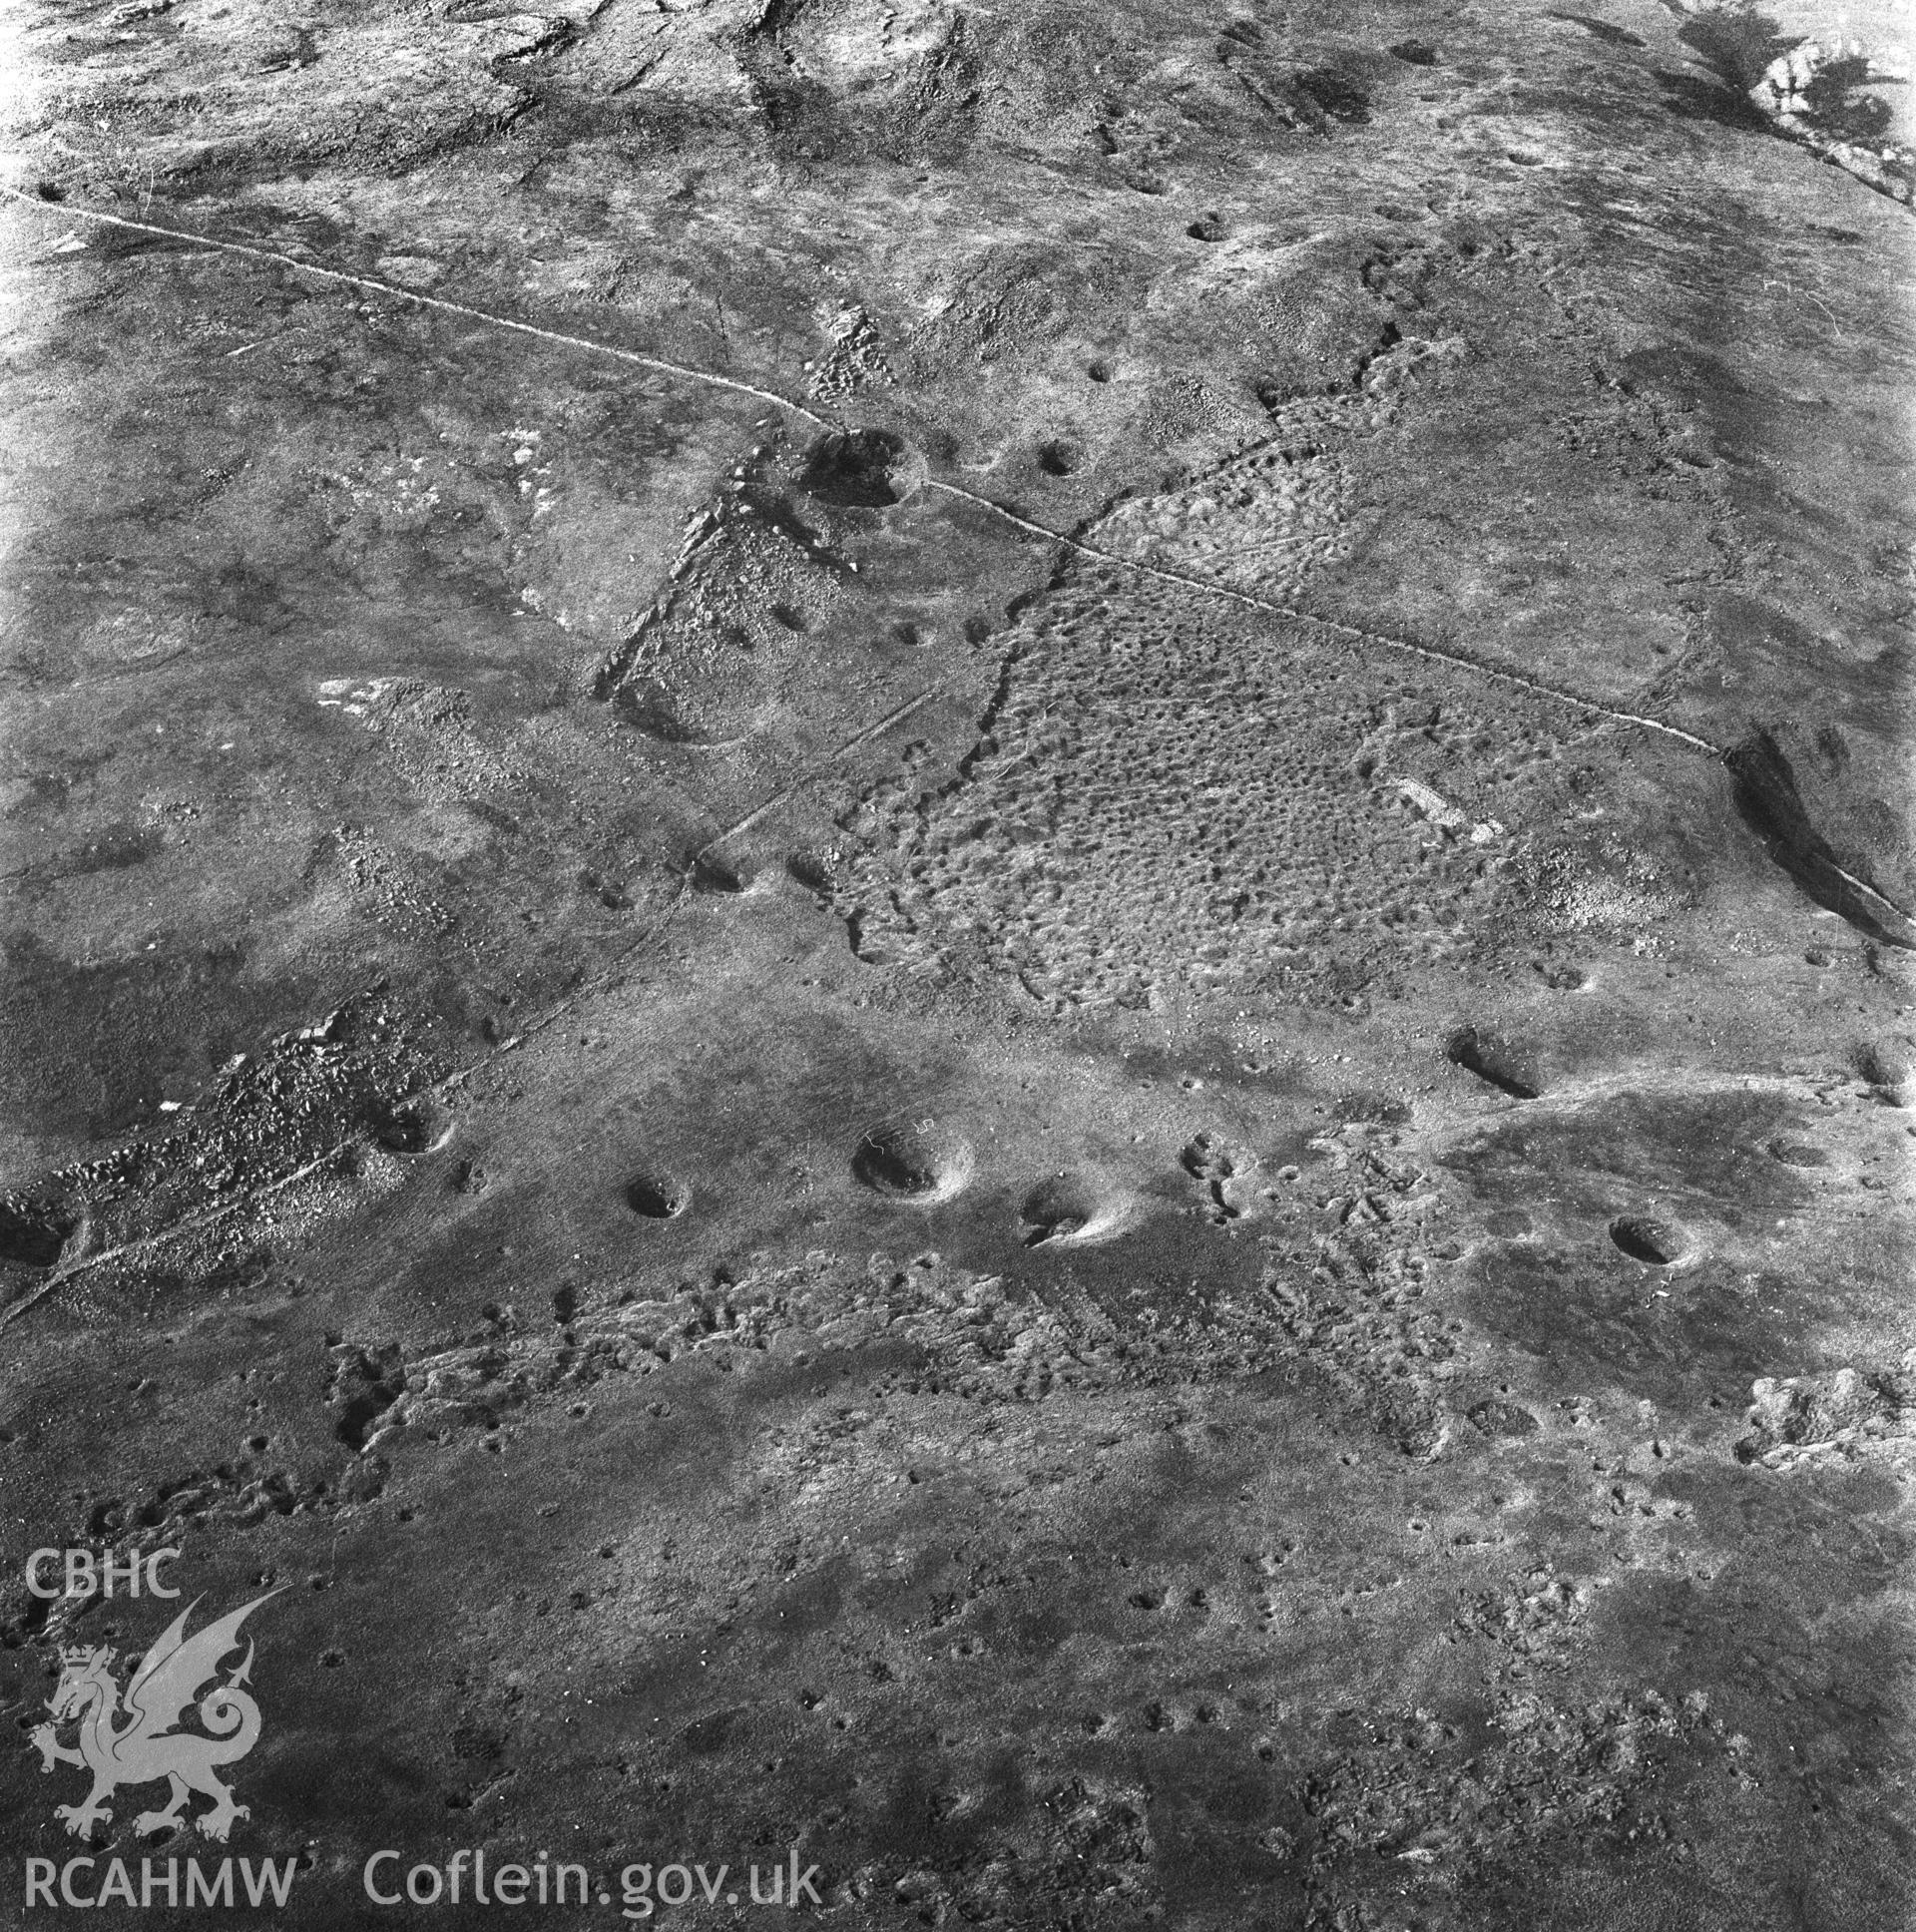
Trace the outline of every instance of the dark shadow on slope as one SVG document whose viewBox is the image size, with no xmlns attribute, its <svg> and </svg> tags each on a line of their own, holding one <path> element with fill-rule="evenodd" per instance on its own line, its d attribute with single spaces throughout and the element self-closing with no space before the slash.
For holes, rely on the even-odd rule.
<svg viewBox="0 0 1916 1932">
<path fill-rule="evenodd" d="M 1865 144 L 1880 139 L 1889 127 L 1893 114 L 1887 102 L 1855 91 L 1871 80 L 1869 58 L 1859 54 L 1825 62 L 1803 88 L 1804 110 L 1801 117 L 1815 132 L 1836 140 Z"/>
<path fill-rule="evenodd" d="M 1540 1088 L 1531 1069 L 1509 1042 L 1468 1024 L 1454 1030 L 1444 1042 L 1446 1059 L 1515 1100 L 1530 1101 L 1540 1098 Z"/>
<path fill-rule="evenodd" d="M 1744 4 L 1711 7 L 1689 16 L 1677 34 L 1678 41 L 1694 50 L 1718 77 L 1738 94 L 1744 96 L 1759 83 L 1770 64 L 1800 44 L 1803 36 L 1782 33 L 1779 21 Z"/>
<path fill-rule="evenodd" d="M 1883 916 L 1896 917 L 1889 907 L 1848 876 L 1825 838 L 1815 829 L 1802 802 L 1790 763 L 1769 733 L 1758 726 L 1722 755 L 1734 783 L 1733 802 L 1744 822 L 1759 836 L 1771 856 L 1814 902 L 1839 915 L 1870 938 L 1907 950 L 1916 944 L 1907 933 L 1886 927 Z"/>
<path fill-rule="evenodd" d="M 1686 119 L 1702 120 L 1741 130 L 1773 132 L 1769 121 L 1748 97 L 1770 63 L 1790 51 L 1802 37 L 1782 34 L 1777 21 L 1744 5 L 1722 5 L 1687 16 L 1676 38 L 1696 53 L 1714 78 L 1660 69 L 1654 73 L 1671 111 Z"/>
<path fill-rule="evenodd" d="M 1676 37 L 1696 52 L 1722 85 L 1720 90 L 1693 77 L 1660 72 L 1658 78 L 1674 111 L 1735 125 L 1775 127 L 1749 95 L 1763 83 L 1771 65 L 1804 44 L 1804 36 L 1781 33 L 1778 21 L 1745 3 L 1709 7 L 1688 17 Z M 1883 79 L 1872 75 L 1869 57 L 1854 51 L 1817 59 L 1788 108 L 1795 124 L 1825 139 L 1864 144 L 1881 139 L 1893 117 L 1887 103 L 1861 90 Z"/>
<path fill-rule="evenodd" d="M 1586 14 L 1552 10 L 1546 17 L 1566 24 L 1577 25 L 1595 37 L 1609 44 L 1643 49 L 1648 43 L 1640 36 L 1608 22 Z"/>
<path fill-rule="evenodd" d="M 1666 108 L 1682 119 L 1708 122 L 1741 131 L 1771 132 L 1769 122 L 1748 99 L 1717 81 L 1690 74 L 1659 69 L 1654 76 L 1663 92 Z"/>
</svg>

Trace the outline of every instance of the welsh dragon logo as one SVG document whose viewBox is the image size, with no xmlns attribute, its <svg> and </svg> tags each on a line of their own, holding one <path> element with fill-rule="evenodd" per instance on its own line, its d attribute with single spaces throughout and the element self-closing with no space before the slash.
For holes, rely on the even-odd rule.
<svg viewBox="0 0 1916 1932">
<path fill-rule="evenodd" d="M 199 1600 L 189 1605 L 151 1648 L 123 1690 L 114 1675 L 115 1651 L 107 1648 L 64 1648 L 62 1676 L 48 1704 L 53 1720 L 36 1726 L 29 1739 L 42 1753 L 45 1774 L 62 1762 L 85 1767 L 94 1779 L 84 1802 L 55 1807 L 70 1834 L 85 1837 L 114 1816 L 106 1801 L 120 1785 L 168 1780 L 171 1798 L 164 1809 L 143 1811 L 135 1821 L 136 1832 L 147 1834 L 180 1824 L 193 1791 L 215 1800 L 196 1820 L 203 1835 L 224 1843 L 235 1821 L 250 1815 L 214 1771 L 246 1755 L 260 1735 L 260 1710 L 247 1689 L 254 1652 L 250 1639 L 242 1663 L 198 1699 L 197 1714 L 206 1734 L 178 1727 L 202 1687 L 219 1677 L 222 1661 L 238 1648 L 240 1622 L 279 1591 L 274 1589 L 187 1638 L 186 1625 Z M 77 1717 L 78 1747 L 57 1742 L 58 1726 Z"/>
</svg>

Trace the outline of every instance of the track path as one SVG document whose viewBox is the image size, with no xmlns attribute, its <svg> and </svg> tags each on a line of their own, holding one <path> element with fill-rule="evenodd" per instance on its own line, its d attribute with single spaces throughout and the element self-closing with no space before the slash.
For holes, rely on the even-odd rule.
<svg viewBox="0 0 1916 1932">
<path fill-rule="evenodd" d="M 189 246 L 270 264 L 304 276 L 751 399 L 828 432 L 841 426 L 801 402 L 738 378 L 515 318 L 260 246 L 66 203 L 52 203 L 2 183 L 0 195 L 43 216 L 154 237 Z M 1723 748 L 1694 733 L 1653 717 L 1607 706 L 1572 691 L 1453 650 L 1370 630 L 1113 552 L 1035 521 L 961 485 L 933 477 L 926 489 L 972 506 L 1036 539 L 1125 571 L 1319 631 L 1359 648 L 1386 651 L 1511 688 L 1563 708 L 1662 736 L 1720 760 Z M 332 1168 L 356 1143 L 350 1137 L 307 1164 L 208 1212 L 183 1219 L 138 1240 L 77 1258 L 0 1311 L 0 1331 L 52 1292 L 111 1260 L 132 1257 L 174 1237 L 217 1225 Z M 480 1059 L 407 1097 L 417 1099 L 450 1093 L 570 1014 L 582 1000 L 615 984 L 670 924 L 690 891 L 690 867 L 678 893 L 648 930 L 611 965 Z M 789 781 L 699 849 L 693 865 L 744 831 L 846 752 L 876 737 L 944 693 L 933 685 L 845 741 L 825 760 Z M 1885 905 L 1891 904 L 1860 879 L 1849 882 Z"/>
<path fill-rule="evenodd" d="M 935 493 L 971 505 L 1039 540 L 1184 590 L 1328 633 L 1357 646 L 1392 652 L 1522 691 L 1550 703 L 1664 736 L 1714 758 L 1723 748 L 1690 731 L 1649 716 L 1610 707 L 1575 692 L 1450 649 L 1365 629 L 1178 571 L 1124 556 L 1032 520 L 962 485 L 933 477 L 924 486 Z M 65 203 L 48 203 L 17 188 L 0 185 L 0 195 L 55 219 L 80 221 L 275 265 L 302 275 L 699 384 L 744 396 L 829 431 L 840 425 L 804 404 L 766 388 L 706 369 L 521 320 L 372 277 L 314 263 L 280 251 Z"/>
</svg>

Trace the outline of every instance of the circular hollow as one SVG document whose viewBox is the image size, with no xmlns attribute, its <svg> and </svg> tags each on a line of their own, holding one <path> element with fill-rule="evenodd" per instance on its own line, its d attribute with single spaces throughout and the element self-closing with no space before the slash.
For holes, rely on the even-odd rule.
<svg viewBox="0 0 1916 1932">
<path fill-rule="evenodd" d="M 452 1124 L 442 1108 L 428 1095 L 390 1105 L 377 1105 L 367 1114 L 367 1126 L 376 1145 L 385 1152 L 402 1157 L 420 1157 L 442 1149 L 451 1138 Z"/>
<path fill-rule="evenodd" d="M 1212 243 L 1224 241 L 1226 232 L 1220 216 L 1213 211 L 1207 213 L 1198 220 L 1188 226 L 1186 233 L 1192 239 Z"/>
<path fill-rule="evenodd" d="M 66 1243 L 78 1225 L 75 1215 L 50 1204 L 0 1196 L 0 1262 L 36 1269 L 50 1269 L 58 1263 Z"/>
<path fill-rule="evenodd" d="M 867 1129 L 860 1138 L 851 1161 L 851 1174 L 860 1185 L 885 1197 L 930 1205 L 954 1197 L 970 1180 L 972 1152 L 962 1139 L 939 1128 L 935 1122 L 922 1121 L 911 1124 L 887 1123 Z"/>
<path fill-rule="evenodd" d="M 901 502 L 915 491 L 923 479 L 923 466 L 901 436 L 887 430 L 868 429 L 828 432 L 811 446 L 802 480 L 805 489 L 820 500 L 846 507 L 881 508 Z"/>
<path fill-rule="evenodd" d="M 626 1204 L 634 1213 L 649 1219 L 668 1219 L 677 1217 L 685 1212 L 691 1202 L 691 1190 L 674 1177 L 645 1174 L 634 1178 L 625 1189 Z"/>
<path fill-rule="evenodd" d="M 1523 1407 L 1492 1396 L 1477 1403 L 1466 1412 L 1466 1418 L 1485 1435 L 1495 1437 L 1523 1437 L 1536 1433 L 1539 1427 L 1536 1417 Z"/>
<path fill-rule="evenodd" d="M 615 716 L 626 725 L 663 743 L 692 745 L 721 743 L 711 734 L 690 723 L 682 716 L 669 694 L 656 685 L 637 689 L 625 688 L 618 693 L 614 703 Z"/>
<path fill-rule="evenodd" d="M 1668 1223 L 1644 1216 L 1622 1216 L 1609 1223 L 1610 1237 L 1620 1250 L 1634 1259 L 1651 1266 L 1668 1266 L 1681 1259 L 1685 1251 L 1685 1243 L 1679 1231 Z"/>
<path fill-rule="evenodd" d="M 1333 1117 L 1341 1124 L 1362 1123 L 1389 1126 L 1403 1125 L 1411 1119 L 1411 1109 L 1408 1104 L 1387 1094 L 1371 1090 L 1357 1090 L 1338 1097 L 1333 1106 Z"/>
<path fill-rule="evenodd" d="M 1858 1078 L 1866 1084 L 1879 1089 L 1895 1089 L 1905 1084 L 1909 1076 L 1908 1066 L 1899 1056 L 1879 1045 L 1871 1043 L 1858 1046 L 1851 1054 L 1851 1065 Z"/>
<path fill-rule="evenodd" d="M 1115 1218 L 1100 1190 L 1085 1176 L 1063 1172 L 1042 1182 L 1027 1195 L 1018 1212 L 1022 1244 L 1029 1248 L 1061 1242 L 1080 1243 L 1091 1240 L 1114 1225 Z"/>
<path fill-rule="evenodd" d="M 1090 380 L 1101 384 L 1111 381 L 1115 375 L 1112 364 L 1104 358 L 1096 358 L 1089 365 L 1087 371 Z"/>
<path fill-rule="evenodd" d="M 1082 467 L 1082 454 L 1075 444 L 1066 439 L 1058 438 L 1046 442 L 1038 451 L 1039 466 L 1047 475 L 1058 478 L 1070 476 Z"/>
<path fill-rule="evenodd" d="M 749 882 L 749 873 L 715 854 L 706 854 L 697 860 L 691 870 L 691 882 L 696 892 L 726 895 L 742 893 Z"/>
<path fill-rule="evenodd" d="M 828 896 L 834 889 L 833 875 L 830 860 L 816 853 L 803 850 L 790 854 L 786 861 L 786 873 L 796 882 L 816 894 Z"/>
</svg>

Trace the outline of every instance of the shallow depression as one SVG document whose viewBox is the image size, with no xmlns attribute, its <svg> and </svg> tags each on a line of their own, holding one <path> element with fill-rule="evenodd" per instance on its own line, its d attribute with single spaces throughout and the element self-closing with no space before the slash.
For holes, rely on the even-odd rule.
<svg viewBox="0 0 1916 1932">
<path fill-rule="evenodd" d="M 1065 1240 L 1082 1241 L 1093 1237 L 1113 1219 L 1101 1190 L 1086 1176 L 1062 1171 L 1038 1184 L 1025 1198 L 1019 1209 L 1019 1232 L 1023 1245 L 1029 1248 Z"/>
<path fill-rule="evenodd" d="M 866 1130 L 855 1147 L 850 1166 L 855 1181 L 872 1192 L 891 1198 L 929 1203 L 945 1200 L 959 1193 L 970 1179 L 973 1158 L 967 1142 L 927 1119 L 912 1124 L 882 1123 Z"/>
<path fill-rule="evenodd" d="M 73 1215 L 50 1205 L 10 1196 L 0 1198 L 0 1262 L 44 1270 L 57 1264 L 77 1222 Z"/>
<path fill-rule="evenodd" d="M 631 1179 L 625 1190 L 626 1205 L 634 1213 L 649 1219 L 668 1219 L 677 1217 L 685 1212 L 691 1203 L 691 1188 L 674 1177 L 651 1174 L 643 1174 Z"/>
<path fill-rule="evenodd" d="M 1643 1263 L 1655 1266 L 1670 1265 L 1683 1258 L 1688 1247 L 1680 1231 L 1669 1223 L 1648 1216 L 1619 1216 L 1610 1223 L 1609 1232 L 1612 1241 L 1622 1252 Z"/>
</svg>

